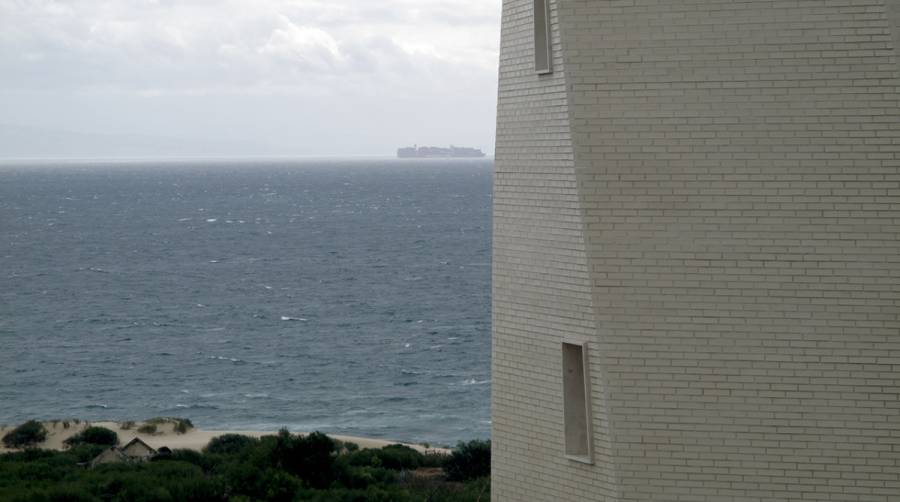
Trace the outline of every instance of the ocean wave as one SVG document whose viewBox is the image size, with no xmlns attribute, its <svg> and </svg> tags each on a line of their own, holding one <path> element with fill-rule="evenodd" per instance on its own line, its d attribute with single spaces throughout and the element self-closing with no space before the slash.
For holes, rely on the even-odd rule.
<svg viewBox="0 0 900 502">
<path fill-rule="evenodd" d="M 491 381 L 490 379 L 482 380 L 478 380 L 474 378 L 473 378 L 463 381 L 462 385 L 466 386 L 475 385 L 482 385 L 490 383 Z"/>
<path fill-rule="evenodd" d="M 243 394 L 244 397 L 254 399 L 259 399 L 268 398 L 271 396 L 267 393 L 247 393 Z"/>
<path fill-rule="evenodd" d="M 246 364 L 246 361 L 243 360 L 238 358 L 219 356 L 208 356 L 207 359 L 217 360 L 224 361 L 229 361 L 236 364 Z"/>
<path fill-rule="evenodd" d="M 309 320 L 306 318 L 299 318 L 287 316 L 282 316 L 279 318 L 283 321 L 298 321 L 305 322 Z"/>
<path fill-rule="evenodd" d="M 109 407 L 108 405 L 104 404 L 89 404 L 84 407 L 87 409 L 108 409 Z"/>
<path fill-rule="evenodd" d="M 208 404 L 175 404 L 174 408 L 182 410 L 186 409 L 190 410 L 195 409 L 202 409 L 217 410 L 221 409 L 217 406 Z"/>
</svg>

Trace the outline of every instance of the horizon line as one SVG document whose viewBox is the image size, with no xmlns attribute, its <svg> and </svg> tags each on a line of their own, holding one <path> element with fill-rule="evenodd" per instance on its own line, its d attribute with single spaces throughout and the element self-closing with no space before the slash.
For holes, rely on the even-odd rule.
<svg viewBox="0 0 900 502">
<path fill-rule="evenodd" d="M 31 163 L 51 163 L 55 162 L 68 163 L 91 162 L 105 163 L 120 162 L 126 163 L 135 162 L 168 162 L 191 161 L 240 161 L 257 160 L 261 161 L 290 160 L 392 160 L 415 161 L 454 160 L 463 161 L 494 160 L 493 154 L 478 158 L 454 157 L 438 158 L 399 158 L 395 155 L 387 154 L 320 154 L 298 155 L 291 154 L 277 155 L 263 155 L 249 154 L 247 155 L 187 155 L 165 156 L 83 156 L 48 156 L 6 157 L 0 156 L 0 163 L 12 163 L 16 162 Z"/>
</svg>

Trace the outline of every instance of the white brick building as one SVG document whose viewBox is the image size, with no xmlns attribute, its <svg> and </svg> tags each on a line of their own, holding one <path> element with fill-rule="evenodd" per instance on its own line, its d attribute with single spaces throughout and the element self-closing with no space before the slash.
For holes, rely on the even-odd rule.
<svg viewBox="0 0 900 502">
<path fill-rule="evenodd" d="M 497 501 L 900 501 L 900 0 L 504 0 L 494 206 L 493 499 Z"/>
</svg>

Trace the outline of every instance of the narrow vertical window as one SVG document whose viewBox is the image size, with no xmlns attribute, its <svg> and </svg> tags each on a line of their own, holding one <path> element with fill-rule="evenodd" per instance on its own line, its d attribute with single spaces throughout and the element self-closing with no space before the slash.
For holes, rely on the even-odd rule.
<svg viewBox="0 0 900 502">
<path fill-rule="evenodd" d="M 565 445 L 565 453 L 568 458 L 583 462 L 592 463 L 591 443 L 590 400 L 587 349 L 587 344 L 580 344 L 562 343 L 562 349 Z"/>
<path fill-rule="evenodd" d="M 538 74 L 552 73 L 551 62 L 550 39 L 549 0 L 534 0 L 534 43 L 535 69 Z"/>
</svg>

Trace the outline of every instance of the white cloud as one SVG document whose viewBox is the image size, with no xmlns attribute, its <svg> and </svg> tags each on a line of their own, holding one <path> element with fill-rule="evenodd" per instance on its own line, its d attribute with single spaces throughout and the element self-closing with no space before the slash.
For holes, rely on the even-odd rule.
<svg viewBox="0 0 900 502">
<path fill-rule="evenodd" d="M 499 35 L 499 0 L 220 0 L 0 0 L 0 108 L 25 94 L 49 101 L 70 100 L 62 105 L 86 103 L 98 95 L 134 96 L 136 100 L 174 96 L 229 95 L 234 103 L 266 96 L 294 96 L 296 100 L 313 99 L 319 104 L 334 103 L 332 108 L 370 109 L 385 105 L 396 116 L 418 117 L 423 108 L 449 108 L 452 114 L 443 118 L 464 128 L 472 115 L 466 108 L 473 103 L 493 107 Z M 51 118 L 17 105 L 1 121 L 54 125 Z M 123 114 L 139 110 L 141 102 L 117 101 Z M 480 122 L 490 119 L 491 125 L 484 129 L 493 135 L 493 109 L 481 112 Z M 75 119 L 67 116 L 64 126 L 77 127 Z M 85 118 L 85 128 L 99 128 Z M 190 114 L 182 107 L 171 113 Z"/>
<path fill-rule="evenodd" d="M 265 43 L 257 49 L 258 53 L 264 56 L 272 56 L 287 64 L 296 64 L 305 69 L 316 71 L 334 71 L 346 62 L 346 57 L 342 54 L 337 41 L 327 32 L 319 28 L 307 26 L 298 26 L 282 15 L 280 19 L 281 26 L 275 29 Z"/>
<path fill-rule="evenodd" d="M 246 86 L 250 79 L 257 85 L 284 84 L 303 79 L 395 70 L 399 66 L 411 72 L 408 77 L 426 76 L 435 62 L 448 65 L 448 76 L 461 70 L 495 72 L 498 32 L 497 12 L 478 0 L 397 0 L 381 2 L 366 0 L 265 0 L 185 1 L 147 0 L 143 2 L 101 0 L 64 2 L 0 0 L 0 11 L 4 26 L 12 27 L 0 34 L 0 65 L 10 77 L 0 82 L 0 88 L 31 88 L 35 85 L 54 85 L 71 88 L 95 85 L 120 89 L 151 87 L 185 91 L 197 86 L 214 88 Z M 241 71 L 242 77 L 232 82 L 222 68 Z"/>
</svg>

